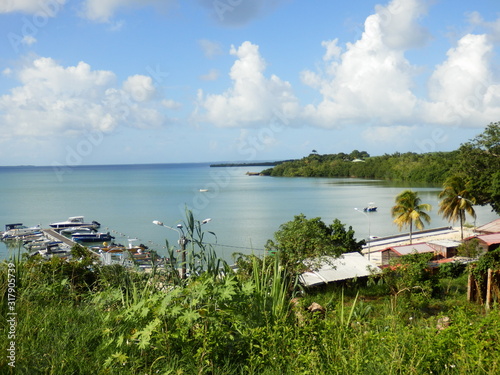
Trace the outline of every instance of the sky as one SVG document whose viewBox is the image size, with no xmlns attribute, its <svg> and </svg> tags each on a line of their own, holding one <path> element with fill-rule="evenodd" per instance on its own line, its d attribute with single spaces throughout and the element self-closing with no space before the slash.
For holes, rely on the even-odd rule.
<svg viewBox="0 0 500 375">
<path fill-rule="evenodd" d="M 410 151 L 418 153 L 453 150 L 482 132 L 489 123 L 500 121 L 500 5 L 497 0 L 394 0 L 390 1 L 274 0 L 0 0 L 0 165 L 38 165 L 67 166 L 105 164 L 164 163 L 282 160 L 305 157 L 314 150 L 321 154 L 366 150 L 372 156 Z"/>
</svg>

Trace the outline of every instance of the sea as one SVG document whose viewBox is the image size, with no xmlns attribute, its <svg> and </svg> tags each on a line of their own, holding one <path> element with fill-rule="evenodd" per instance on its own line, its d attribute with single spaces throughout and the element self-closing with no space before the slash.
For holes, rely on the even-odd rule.
<svg viewBox="0 0 500 375">
<path fill-rule="evenodd" d="M 19 223 L 29 226 L 40 224 L 44 228 L 48 228 L 50 223 L 64 221 L 73 216 L 84 216 L 86 221 L 97 221 L 101 223 L 100 232 L 110 232 L 115 238 L 114 242 L 126 245 L 130 242 L 135 245 L 144 244 L 164 257 L 168 254 L 166 245 L 177 246 L 179 235 L 176 225 L 184 223 L 186 209 L 192 212 L 196 220 L 212 219 L 202 226 L 205 243 L 212 244 L 218 256 L 229 262 L 233 262 L 235 253 L 263 255 L 265 244 L 284 223 L 294 219 L 295 215 L 304 214 L 308 218 L 320 217 L 327 225 L 337 218 L 348 228 L 352 226 L 358 239 L 387 236 L 399 233 L 390 212 L 397 194 L 406 189 L 418 191 L 423 203 L 432 204 L 431 222 L 426 229 L 452 225 L 438 214 L 438 196 L 441 186 L 349 178 L 291 178 L 248 175 L 248 172 L 259 172 L 267 167 L 246 166 L 211 167 L 208 163 L 174 164 L 71 166 L 39 167 L 34 166 L 0 167 L 0 225 Z M 468 224 L 479 226 L 498 218 L 489 207 L 476 206 L 477 219 L 468 218 Z M 18 252 L 20 248 L 0 241 L 0 259 L 6 259 Z M 376 212 L 363 212 L 363 208 L 372 204 L 378 207 Z M 153 225 L 154 220 L 161 221 L 165 226 Z"/>
</svg>

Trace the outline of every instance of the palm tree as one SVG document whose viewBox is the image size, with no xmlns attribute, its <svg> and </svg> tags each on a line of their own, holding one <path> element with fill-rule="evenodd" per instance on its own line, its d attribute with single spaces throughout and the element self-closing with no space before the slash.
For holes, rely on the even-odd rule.
<svg viewBox="0 0 500 375">
<path fill-rule="evenodd" d="M 476 215 L 473 205 L 475 204 L 475 198 L 471 196 L 471 194 L 467 187 L 464 177 L 460 175 L 455 175 L 446 179 L 443 185 L 443 189 L 439 195 L 442 199 L 439 204 L 440 206 L 438 213 L 442 213 L 443 217 L 451 221 L 455 222 L 459 219 L 461 232 L 461 238 L 463 241 L 463 225 L 465 221 L 466 212 L 475 219 Z"/>
<path fill-rule="evenodd" d="M 424 228 L 423 220 L 428 223 L 430 223 L 430 216 L 424 211 L 430 211 L 433 207 L 429 204 L 421 203 L 421 199 L 418 197 L 418 193 L 411 190 L 405 190 L 398 195 L 395 200 L 396 205 L 392 207 L 391 212 L 392 216 L 395 217 L 394 221 L 398 226 L 400 231 L 403 226 L 409 226 L 410 240 L 410 245 L 412 242 L 412 237 L 413 225 L 420 230 Z"/>
</svg>

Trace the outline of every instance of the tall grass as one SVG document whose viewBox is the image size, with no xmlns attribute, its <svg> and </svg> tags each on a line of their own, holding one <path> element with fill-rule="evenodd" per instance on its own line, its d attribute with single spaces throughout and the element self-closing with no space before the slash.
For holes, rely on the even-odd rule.
<svg viewBox="0 0 500 375">
<path fill-rule="evenodd" d="M 35 261 L 19 260 L 16 264 L 19 280 L 16 307 L 18 313 L 16 373 L 25 374 L 327 374 L 494 374 L 500 373 L 500 313 L 494 309 L 488 313 L 478 306 L 467 303 L 463 295 L 465 278 L 442 282 L 441 293 L 422 302 L 419 295 L 401 296 L 395 306 L 379 285 L 372 286 L 353 283 L 347 287 L 332 287 L 319 292 L 307 291 L 299 297 L 299 306 L 292 309 L 290 305 L 294 283 L 280 267 L 279 254 L 263 258 L 252 257 L 249 277 L 229 271 L 195 275 L 182 282 L 177 282 L 165 273 L 141 274 L 119 266 L 83 268 L 80 264 L 54 262 L 42 264 Z M 0 350 L 4 353 L 8 344 L 6 323 L 3 319 L 0 323 Z M 306 308 L 313 301 L 321 303 L 326 309 L 323 313 L 310 313 Z M 6 288 L 6 263 L 0 263 L 0 287 Z M 439 327 L 439 318 L 449 317 L 449 326 Z M 0 368 L 9 370 L 3 354 L 0 358 Z M 2 293 L 2 312 L 6 311 L 5 293 Z"/>
</svg>

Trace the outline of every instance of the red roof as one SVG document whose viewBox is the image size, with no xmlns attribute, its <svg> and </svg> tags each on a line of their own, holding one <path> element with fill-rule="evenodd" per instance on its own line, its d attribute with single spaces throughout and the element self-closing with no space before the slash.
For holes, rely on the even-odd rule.
<svg viewBox="0 0 500 375">
<path fill-rule="evenodd" d="M 401 256 L 410 254 L 415 253 L 424 253 L 435 252 L 435 249 L 434 249 L 426 243 L 416 243 L 418 244 L 414 244 L 395 246 L 386 249 L 381 251 L 386 251 L 391 250 L 397 254 Z"/>
<path fill-rule="evenodd" d="M 476 228 L 477 233 L 478 232 L 485 233 L 499 233 L 500 231 L 500 219 L 496 219 L 496 220 Z"/>
</svg>

